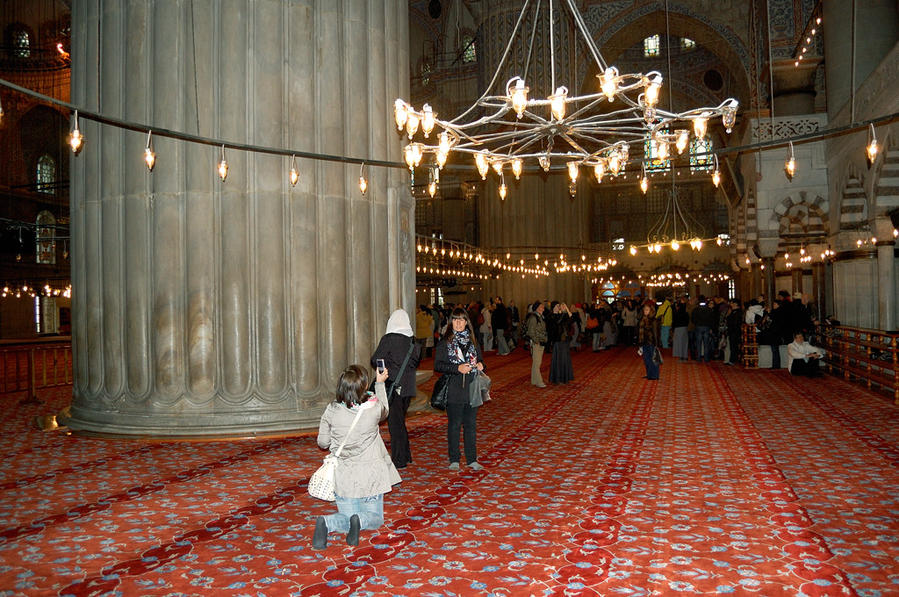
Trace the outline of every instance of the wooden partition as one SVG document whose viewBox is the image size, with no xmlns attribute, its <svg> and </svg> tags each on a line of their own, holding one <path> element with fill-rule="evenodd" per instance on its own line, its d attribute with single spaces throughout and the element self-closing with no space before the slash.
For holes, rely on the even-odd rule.
<svg viewBox="0 0 899 597">
<path fill-rule="evenodd" d="M 0 340 L 0 395 L 20 393 L 25 393 L 24 402 L 32 402 L 37 401 L 36 392 L 40 389 L 72 385 L 72 361 L 71 338 L 58 336 L 31 340 Z"/>
<path fill-rule="evenodd" d="M 897 405 L 899 402 L 899 362 L 897 352 L 899 334 L 846 326 L 820 326 L 818 343 L 827 350 L 825 361 L 830 372 L 856 382 L 865 384 L 867 388 L 878 390 L 889 394 Z"/>
</svg>

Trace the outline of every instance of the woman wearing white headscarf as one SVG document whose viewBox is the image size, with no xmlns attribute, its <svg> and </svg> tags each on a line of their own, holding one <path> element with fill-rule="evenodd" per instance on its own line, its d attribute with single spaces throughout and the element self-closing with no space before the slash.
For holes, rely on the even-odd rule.
<svg viewBox="0 0 899 597">
<path fill-rule="evenodd" d="M 387 325 L 386 333 L 381 339 L 377 348 L 371 358 L 371 366 L 377 370 L 377 360 L 383 359 L 391 377 L 385 384 L 385 391 L 389 392 L 392 385 L 396 383 L 395 389 L 388 397 L 389 408 L 388 427 L 391 439 L 391 457 L 395 467 L 400 470 L 412 462 L 411 451 L 405 422 L 406 414 L 412 399 L 416 394 L 416 386 L 415 382 L 416 372 L 421 356 L 421 346 L 416 343 L 408 314 L 402 310 L 395 310 L 390 316 Z M 400 369 L 408 353 L 409 358 L 405 368 L 400 375 Z"/>
</svg>

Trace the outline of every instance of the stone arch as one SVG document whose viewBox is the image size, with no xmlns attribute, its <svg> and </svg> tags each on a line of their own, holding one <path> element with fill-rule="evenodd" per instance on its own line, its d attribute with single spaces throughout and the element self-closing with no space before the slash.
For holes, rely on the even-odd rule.
<svg viewBox="0 0 899 597">
<path fill-rule="evenodd" d="M 887 129 L 885 134 L 881 141 L 882 150 L 876 161 L 873 184 L 873 202 L 878 215 L 890 212 L 899 208 L 899 147 L 892 146 L 891 130 Z"/>
<path fill-rule="evenodd" d="M 867 197 L 862 180 L 855 174 L 853 173 L 848 175 L 846 182 L 842 187 L 843 189 L 840 195 L 839 218 L 839 226 L 840 230 L 854 230 L 868 220 L 868 206 Z"/>
<path fill-rule="evenodd" d="M 827 236 L 829 228 L 829 203 L 822 197 L 817 195 L 814 199 L 809 200 L 805 191 L 800 191 L 797 197 L 791 195 L 784 198 L 776 205 L 771 217 L 771 223 L 777 227 L 781 242 L 799 241 L 804 242 L 816 237 L 822 238 Z"/>
<path fill-rule="evenodd" d="M 668 21 L 671 36 L 688 37 L 709 50 L 720 59 L 724 66 L 732 73 L 738 73 L 737 80 L 738 97 L 744 105 L 749 105 L 748 100 L 752 97 L 750 84 L 751 62 L 750 54 L 742 40 L 730 29 L 702 14 L 682 5 L 669 6 Z M 665 31 L 665 12 L 656 4 L 649 4 L 622 11 L 618 7 L 601 4 L 592 4 L 583 14 L 589 30 L 593 32 L 594 40 L 605 60 L 613 65 L 621 53 L 646 37 L 648 31 L 657 29 Z M 584 65 L 579 75 L 585 86 L 595 79 L 596 67 L 590 60 L 589 69 Z"/>
</svg>

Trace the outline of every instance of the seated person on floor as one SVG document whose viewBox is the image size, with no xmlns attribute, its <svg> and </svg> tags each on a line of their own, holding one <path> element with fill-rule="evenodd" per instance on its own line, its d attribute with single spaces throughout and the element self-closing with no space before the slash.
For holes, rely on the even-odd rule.
<svg viewBox="0 0 899 597">
<path fill-rule="evenodd" d="M 825 351 L 808 343 L 805 339 L 803 333 L 799 332 L 794 334 L 794 341 L 787 348 L 789 362 L 789 369 L 792 375 L 800 375 L 816 377 L 821 375 L 820 368 L 820 363 L 824 356 Z"/>
</svg>

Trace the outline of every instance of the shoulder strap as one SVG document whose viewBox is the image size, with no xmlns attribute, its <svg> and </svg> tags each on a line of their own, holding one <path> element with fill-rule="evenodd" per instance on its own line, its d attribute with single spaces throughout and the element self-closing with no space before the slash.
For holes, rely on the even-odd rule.
<svg viewBox="0 0 899 597">
<path fill-rule="evenodd" d="M 410 359 L 412 353 L 415 346 L 415 342 L 414 338 L 410 338 L 410 346 L 405 357 L 398 374 L 396 375 L 392 384 L 391 385 L 389 393 L 387 394 L 388 398 L 392 396 L 397 384 L 401 378 Z"/>
<path fill-rule="evenodd" d="M 362 406 L 360 404 L 352 424 L 347 433 L 347 434 L 335 453 L 335 457 L 339 458 L 346 443 L 353 430 L 358 422 L 362 412 Z"/>
</svg>

